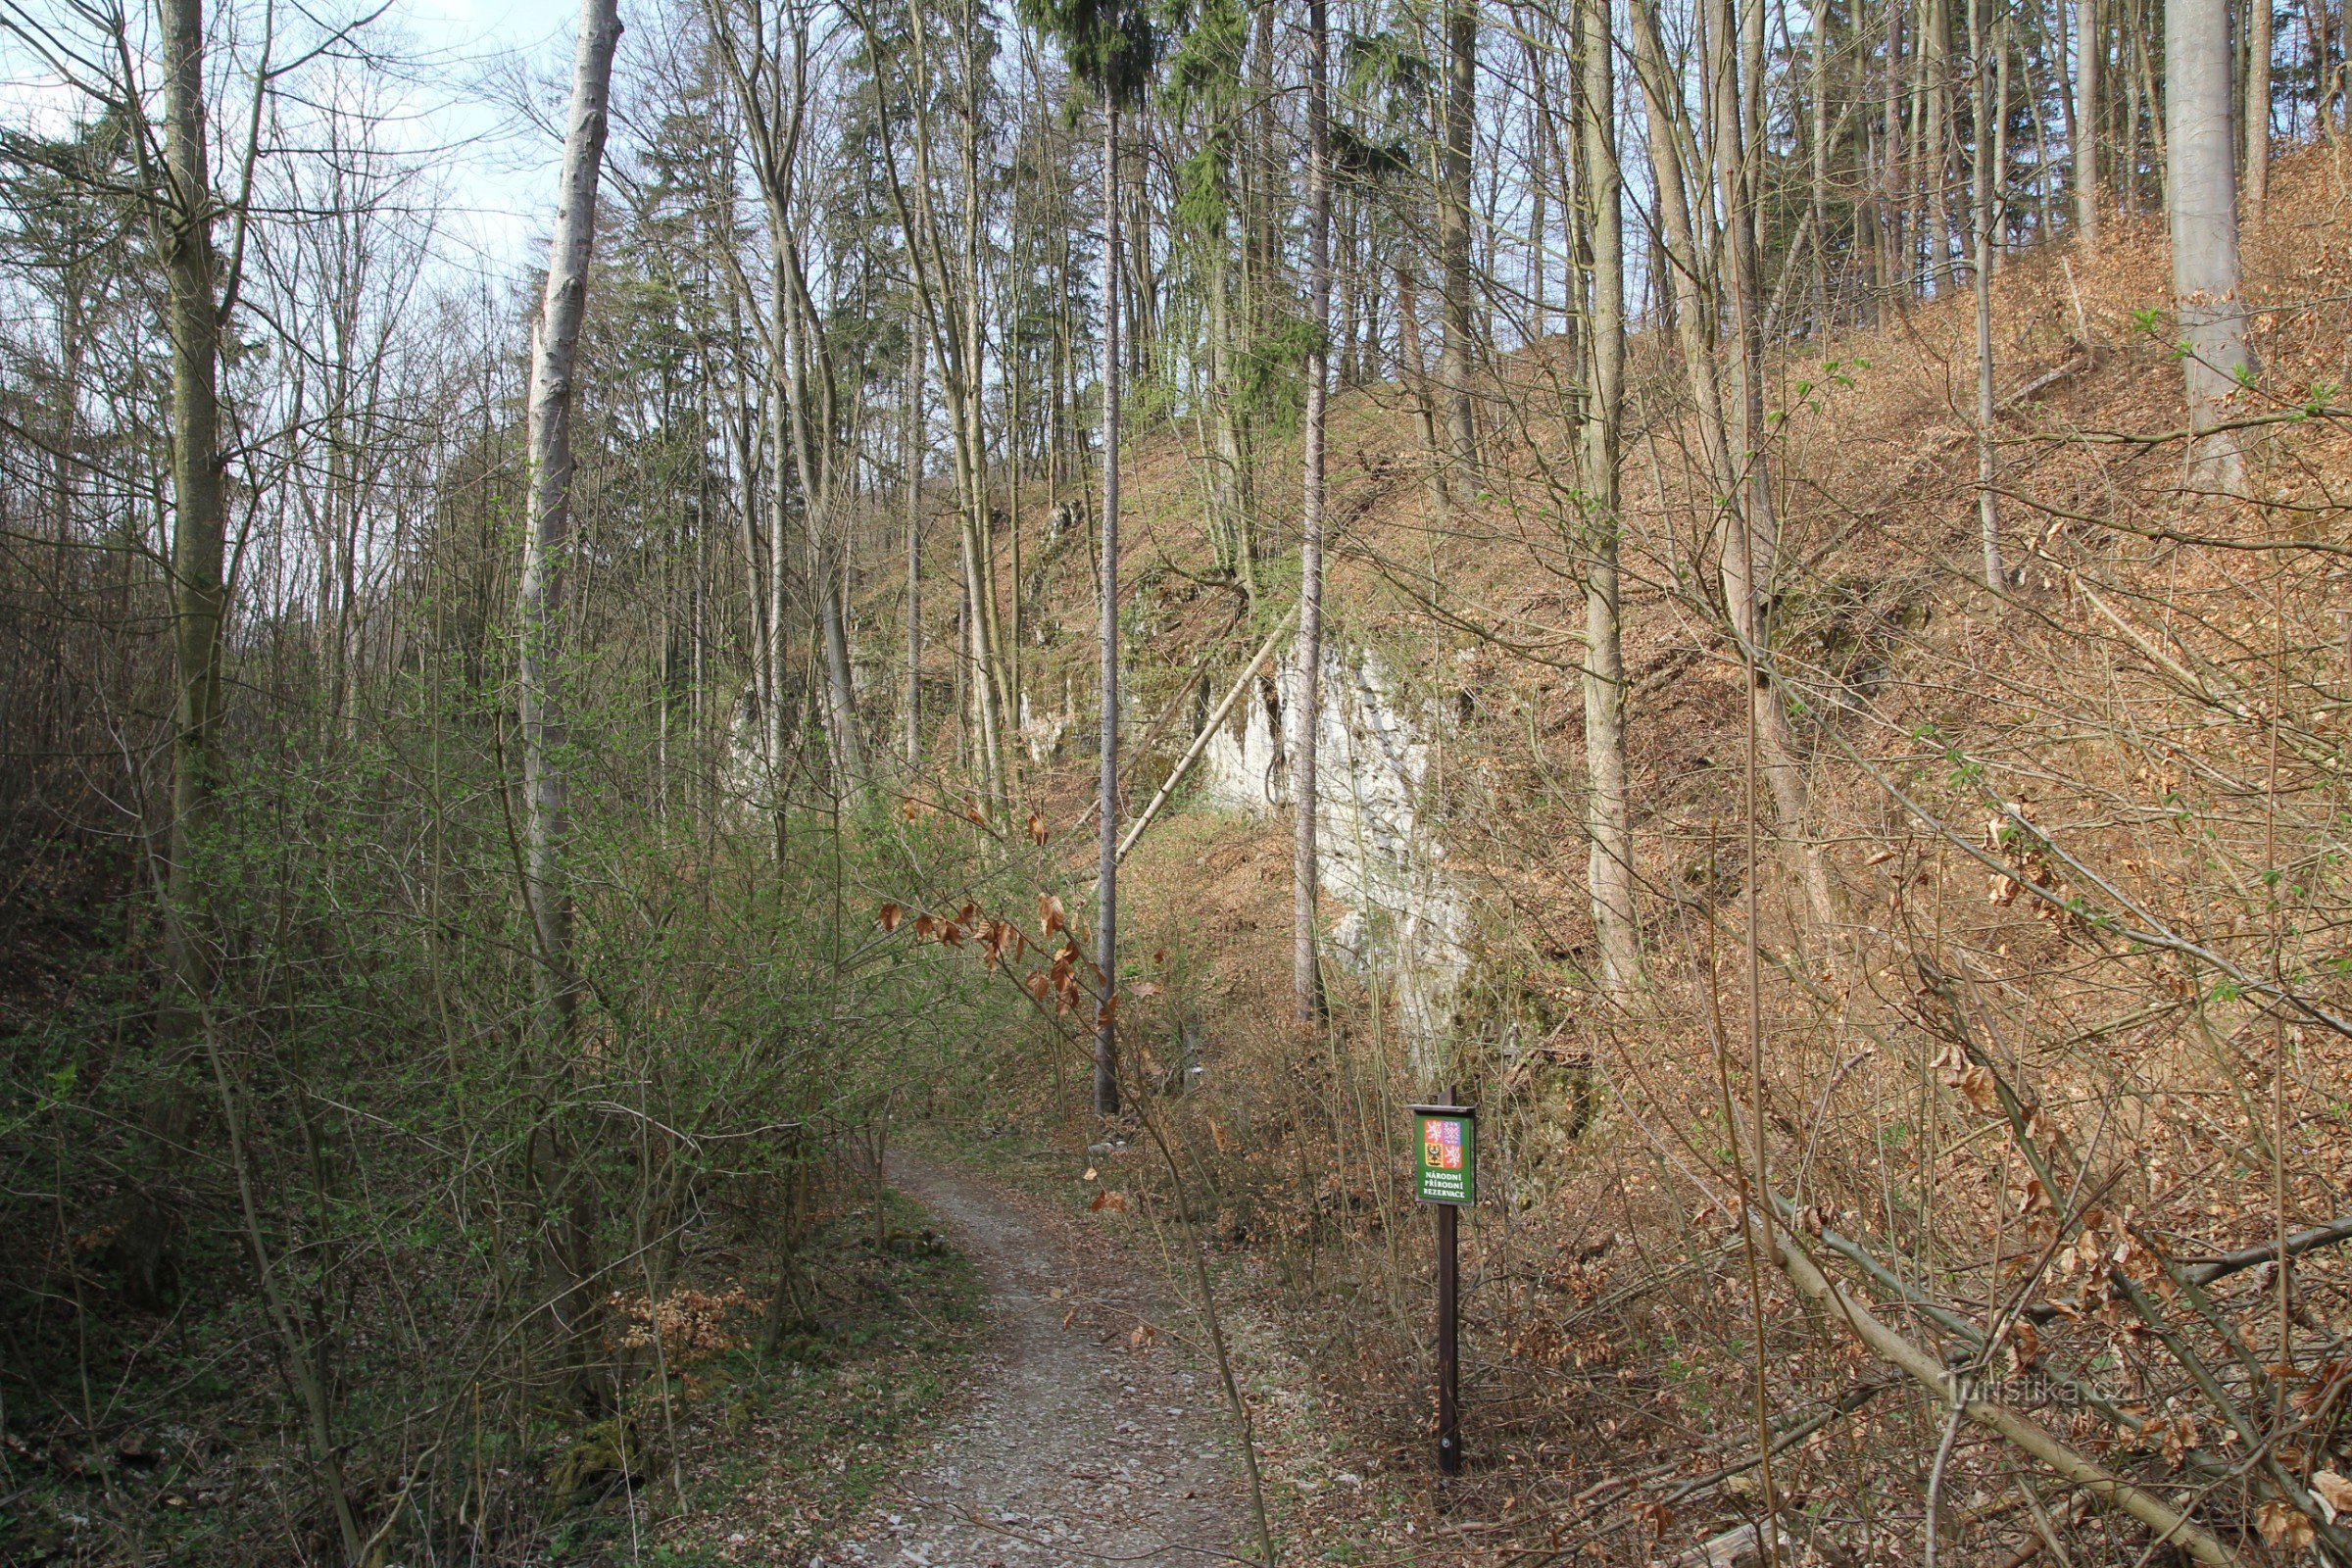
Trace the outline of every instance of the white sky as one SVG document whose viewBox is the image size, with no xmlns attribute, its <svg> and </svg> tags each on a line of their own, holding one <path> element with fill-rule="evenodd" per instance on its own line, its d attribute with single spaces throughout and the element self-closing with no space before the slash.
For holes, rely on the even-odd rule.
<svg viewBox="0 0 2352 1568">
<path fill-rule="evenodd" d="M 518 112 L 520 102 L 554 103 L 566 87 L 578 0 L 393 0 L 388 10 L 362 34 L 364 44 L 391 61 L 366 84 L 368 100 L 396 116 L 382 133 L 389 146 L 447 151 L 440 158 L 444 261 L 505 277 L 537 264 L 532 253 L 552 223 L 560 133 Z M 0 120 L 48 135 L 66 135 L 90 105 L 41 55 L 45 29 L 54 25 L 65 55 L 87 54 L 90 38 L 70 7 L 41 0 L 0 0 L 0 16 L 32 33 L 32 41 L 0 28 Z M 366 14 L 377 0 L 331 0 L 312 16 L 350 18 Z M 131 0 L 134 48 L 150 45 L 153 11 Z M 220 115 L 232 106 L 216 105 L 215 126 L 225 135 Z M 246 7 L 243 20 L 258 16 L 260 7 Z"/>
<path fill-rule="evenodd" d="M 532 253 L 552 224 L 560 148 L 557 131 L 528 123 L 508 101 L 516 87 L 526 86 L 543 108 L 566 83 L 578 8 L 576 0 L 396 0 L 382 22 L 426 65 L 417 91 L 420 140 L 453 147 L 445 229 L 457 261 L 469 257 L 492 274 L 512 274 L 535 264 Z"/>
</svg>

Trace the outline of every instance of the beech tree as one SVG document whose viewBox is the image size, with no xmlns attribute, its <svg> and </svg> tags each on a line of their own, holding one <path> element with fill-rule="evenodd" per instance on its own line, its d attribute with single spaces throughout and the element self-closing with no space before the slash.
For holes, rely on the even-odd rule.
<svg viewBox="0 0 2352 1568">
<path fill-rule="evenodd" d="M 2181 359 L 2189 422 L 2200 433 L 2191 466 L 2190 482 L 2235 492 L 2244 484 L 2243 451 L 2236 432 L 2227 428 L 2232 399 L 2252 373 L 2239 264 L 2230 10 L 2227 0 L 2167 0 L 2165 12 L 2165 122 L 2168 145 L 2166 182 L 2174 288 L 2185 351 Z"/>
</svg>

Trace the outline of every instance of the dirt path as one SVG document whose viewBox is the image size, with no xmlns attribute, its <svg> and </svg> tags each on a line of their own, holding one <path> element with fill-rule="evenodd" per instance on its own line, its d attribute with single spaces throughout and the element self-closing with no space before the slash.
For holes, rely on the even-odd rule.
<svg viewBox="0 0 2352 1568">
<path fill-rule="evenodd" d="M 1241 1514 L 1217 1389 L 1209 1369 L 1185 1367 L 1181 1351 L 1135 1344 L 1137 1325 L 1163 1319 L 1156 1273 L 1128 1267 L 1085 1228 L 967 1172 L 898 1158 L 893 1176 L 976 1262 L 984 1282 L 991 1342 L 972 1368 L 960 1406 L 887 1497 L 820 1559 L 825 1566 L 909 1564 L 922 1568 L 1033 1568 L 1122 1563 L 1195 1565 L 1221 1559 L 1241 1536 Z"/>
</svg>

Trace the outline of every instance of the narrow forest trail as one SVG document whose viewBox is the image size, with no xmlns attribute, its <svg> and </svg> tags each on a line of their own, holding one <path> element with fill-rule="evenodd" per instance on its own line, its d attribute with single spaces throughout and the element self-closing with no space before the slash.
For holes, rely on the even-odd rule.
<svg viewBox="0 0 2352 1568">
<path fill-rule="evenodd" d="M 1222 1558 L 1244 1531 L 1227 1432 L 1214 1378 L 1161 1337 L 1136 1329 L 1165 1320 L 1155 1270 L 1132 1268 L 1082 1226 L 971 1172 L 901 1156 L 892 1162 L 895 1185 L 921 1203 L 981 1271 L 990 1342 L 969 1372 L 956 1412 L 876 1505 L 821 1560 L 828 1565 L 913 1564 L 929 1568 L 1017 1568 L 1141 1562 L 1193 1565 Z"/>
</svg>

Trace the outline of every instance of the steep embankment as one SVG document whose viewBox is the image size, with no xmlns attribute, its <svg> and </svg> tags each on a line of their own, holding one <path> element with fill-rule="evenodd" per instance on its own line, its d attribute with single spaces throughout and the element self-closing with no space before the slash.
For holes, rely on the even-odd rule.
<svg viewBox="0 0 2352 1568">
<path fill-rule="evenodd" d="M 2222 1450 L 2271 1409 L 2271 1444 L 2303 1477 L 2344 1469 L 2331 1373 L 2352 1303 L 2326 1249 L 2299 1264 L 2292 1300 L 2242 1265 L 2246 1246 L 2352 1208 L 2346 970 L 2343 560 L 2352 426 L 2329 410 L 2352 369 L 2352 271 L 2341 172 L 2325 149 L 2287 160 L 2244 244 L 2262 380 L 2243 397 L 2250 486 L 2236 498 L 2189 486 L 2163 233 L 2154 218 L 2117 219 L 2099 249 L 2016 256 L 1995 279 L 2000 531 L 2014 581 L 1996 596 L 1980 582 L 1973 322 L 1965 291 L 1775 356 L 1769 463 L 1782 537 L 1773 645 L 1807 798 L 1798 820 L 1763 808 L 1757 836 L 1758 1050 L 1744 1022 L 1744 676 L 1722 629 L 1682 368 L 1654 334 L 1636 341 L 1626 447 L 1626 649 L 1645 996 L 1620 1012 L 1596 995 L 1584 886 L 1579 556 L 1553 345 L 1505 360 L 1482 387 L 1485 472 L 1437 488 L 1405 391 L 1363 387 L 1337 403 L 1322 797 L 1333 1031 L 1305 1041 L 1288 1025 L 1289 872 L 1279 668 L 1252 683 L 1187 798 L 1128 861 L 1129 949 L 1165 990 L 1125 1021 L 1141 1065 L 1200 1088 L 1169 1112 L 1198 1154 L 1217 1232 L 1300 1358 L 1262 1385 L 1277 1477 L 1419 1468 L 1427 1242 L 1398 1188 L 1400 1102 L 1451 1081 L 1488 1106 L 1494 1204 L 1472 1219 L 1470 1328 L 1483 1469 L 1445 1505 L 1487 1520 L 1464 1552 L 1532 1544 L 1632 1556 L 1729 1527 L 1746 1505 L 1754 1378 L 1805 1441 L 1777 1459 L 1775 1485 L 1844 1549 L 1913 1552 L 1942 1411 L 1767 1268 L 1751 1300 L 1731 1215 L 1759 1108 L 1772 1183 L 1809 1229 L 1846 1237 L 1835 1269 L 1884 1306 L 1898 1288 L 1931 1308 L 1907 1327 L 1936 1356 L 1976 1356 L 2000 1312 L 2004 1397 L 2089 1462 L 2154 1486 L 2193 1477 L 2200 1522 L 2252 1550 L 2317 1516 Z M 1255 605 L 1210 574 L 1195 455 L 1164 431 L 1133 455 L 1126 608 L 1137 739 L 1130 810 L 1144 802 L 1291 594 L 1294 446 L 1263 442 L 1264 559 Z M 1088 561 L 1073 541 L 1038 575 L 1030 677 L 1090 723 Z M 1988 1560 L 2033 1540 L 2014 1448 L 1969 1441 L 1952 1450 L 1943 1520 Z M 1054 828 L 1080 816 L 1089 765 L 1068 740 L 1028 780 Z M 2117 1282 L 2202 1257 L 2230 1260 L 2194 1311 Z M 2145 1547 L 2136 1526 L 2057 1503 L 2087 1558 Z M 1296 1528 L 1406 1539 L 1419 1516 L 1373 1526 L 1340 1502 L 1303 1503 Z M 2308 1397 L 2282 1407 L 2233 1372 L 2251 1343 Z M 1838 918 L 1824 929 L 1793 893 L 1801 857 L 1827 863 Z"/>
</svg>

